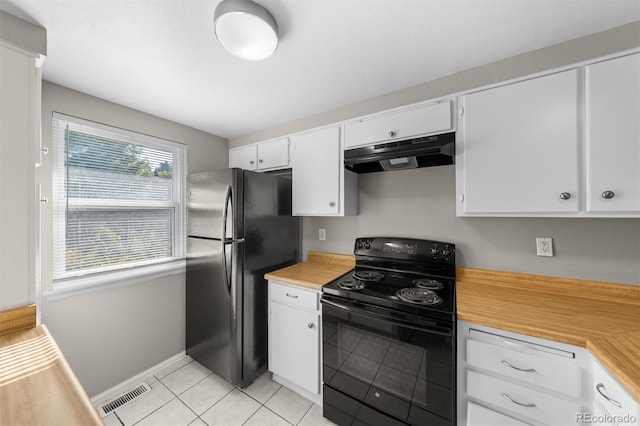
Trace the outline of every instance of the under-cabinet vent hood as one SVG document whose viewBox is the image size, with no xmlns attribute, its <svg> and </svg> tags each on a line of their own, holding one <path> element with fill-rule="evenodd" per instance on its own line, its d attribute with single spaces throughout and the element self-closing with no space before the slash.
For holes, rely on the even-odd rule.
<svg viewBox="0 0 640 426">
<path fill-rule="evenodd" d="M 396 141 L 345 150 L 344 157 L 345 167 L 357 173 L 367 173 L 383 171 L 397 170 L 453 164 L 455 152 L 455 132 L 414 138 L 400 141 Z"/>
</svg>

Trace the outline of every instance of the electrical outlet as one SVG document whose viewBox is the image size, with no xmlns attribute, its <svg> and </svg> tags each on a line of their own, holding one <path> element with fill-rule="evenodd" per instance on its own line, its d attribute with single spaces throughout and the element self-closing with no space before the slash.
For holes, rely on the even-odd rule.
<svg viewBox="0 0 640 426">
<path fill-rule="evenodd" d="M 548 237 L 536 237 L 536 242 L 537 256 L 545 256 L 549 257 L 553 256 L 553 247 L 552 238 Z"/>
<path fill-rule="evenodd" d="M 326 229 L 324 228 L 319 228 L 319 240 L 322 241 L 326 240 Z"/>
</svg>

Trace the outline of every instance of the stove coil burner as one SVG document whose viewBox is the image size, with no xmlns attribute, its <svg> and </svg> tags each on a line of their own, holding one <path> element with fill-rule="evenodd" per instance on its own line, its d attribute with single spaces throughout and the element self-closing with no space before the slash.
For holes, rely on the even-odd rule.
<svg viewBox="0 0 640 426">
<path fill-rule="evenodd" d="M 376 282 L 380 281 L 384 278 L 384 274 L 374 271 L 355 271 L 352 275 L 355 279 L 366 282 Z"/>
<path fill-rule="evenodd" d="M 348 290 L 361 290 L 366 287 L 364 283 L 362 283 L 364 282 L 347 279 L 348 280 L 343 280 L 338 283 L 338 285 L 341 289 Z"/>
<path fill-rule="evenodd" d="M 428 289 L 420 288 L 405 288 L 398 291 L 396 295 L 399 299 L 405 302 L 413 304 L 426 305 L 436 305 L 442 303 L 442 298 L 437 295 L 434 291 Z"/>
<path fill-rule="evenodd" d="M 444 286 L 441 282 L 431 279 L 416 279 L 412 281 L 414 282 L 413 283 L 416 287 L 421 288 L 432 290 L 439 290 L 445 287 Z"/>
</svg>

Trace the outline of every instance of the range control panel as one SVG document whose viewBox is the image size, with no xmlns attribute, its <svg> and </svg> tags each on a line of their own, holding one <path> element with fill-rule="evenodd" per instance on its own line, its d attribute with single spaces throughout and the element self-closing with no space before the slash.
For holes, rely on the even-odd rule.
<svg viewBox="0 0 640 426">
<path fill-rule="evenodd" d="M 448 263 L 455 263 L 455 244 L 437 241 L 403 238 L 371 237 L 369 238 L 357 238 L 355 243 L 354 254 L 357 256 L 365 256 L 396 259 L 415 261 L 434 261 Z"/>
</svg>

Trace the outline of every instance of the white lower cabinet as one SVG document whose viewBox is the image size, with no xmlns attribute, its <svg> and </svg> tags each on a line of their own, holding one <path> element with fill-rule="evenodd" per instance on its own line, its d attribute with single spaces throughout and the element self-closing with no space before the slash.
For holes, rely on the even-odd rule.
<svg viewBox="0 0 640 426">
<path fill-rule="evenodd" d="M 458 322 L 458 424 L 471 426 L 504 424 L 557 425 L 581 424 L 580 415 L 587 413 L 590 406 L 589 380 L 584 378 L 590 374 L 590 357 L 586 349 L 468 323 Z"/>
<path fill-rule="evenodd" d="M 319 300 L 320 292 L 291 285 L 269 281 L 269 369 L 273 374 L 273 380 L 284 385 L 318 404 L 322 404 L 321 389 L 320 359 L 321 319 Z"/>
<path fill-rule="evenodd" d="M 640 403 L 627 393 L 617 380 L 613 378 L 594 358 L 593 363 L 593 378 L 592 382 L 593 402 L 591 418 L 585 419 L 585 423 L 592 423 L 614 425 L 640 425 Z"/>
<path fill-rule="evenodd" d="M 527 423 L 522 422 L 506 415 L 468 401 L 467 406 L 467 424 L 477 426 L 525 426 Z"/>
</svg>

